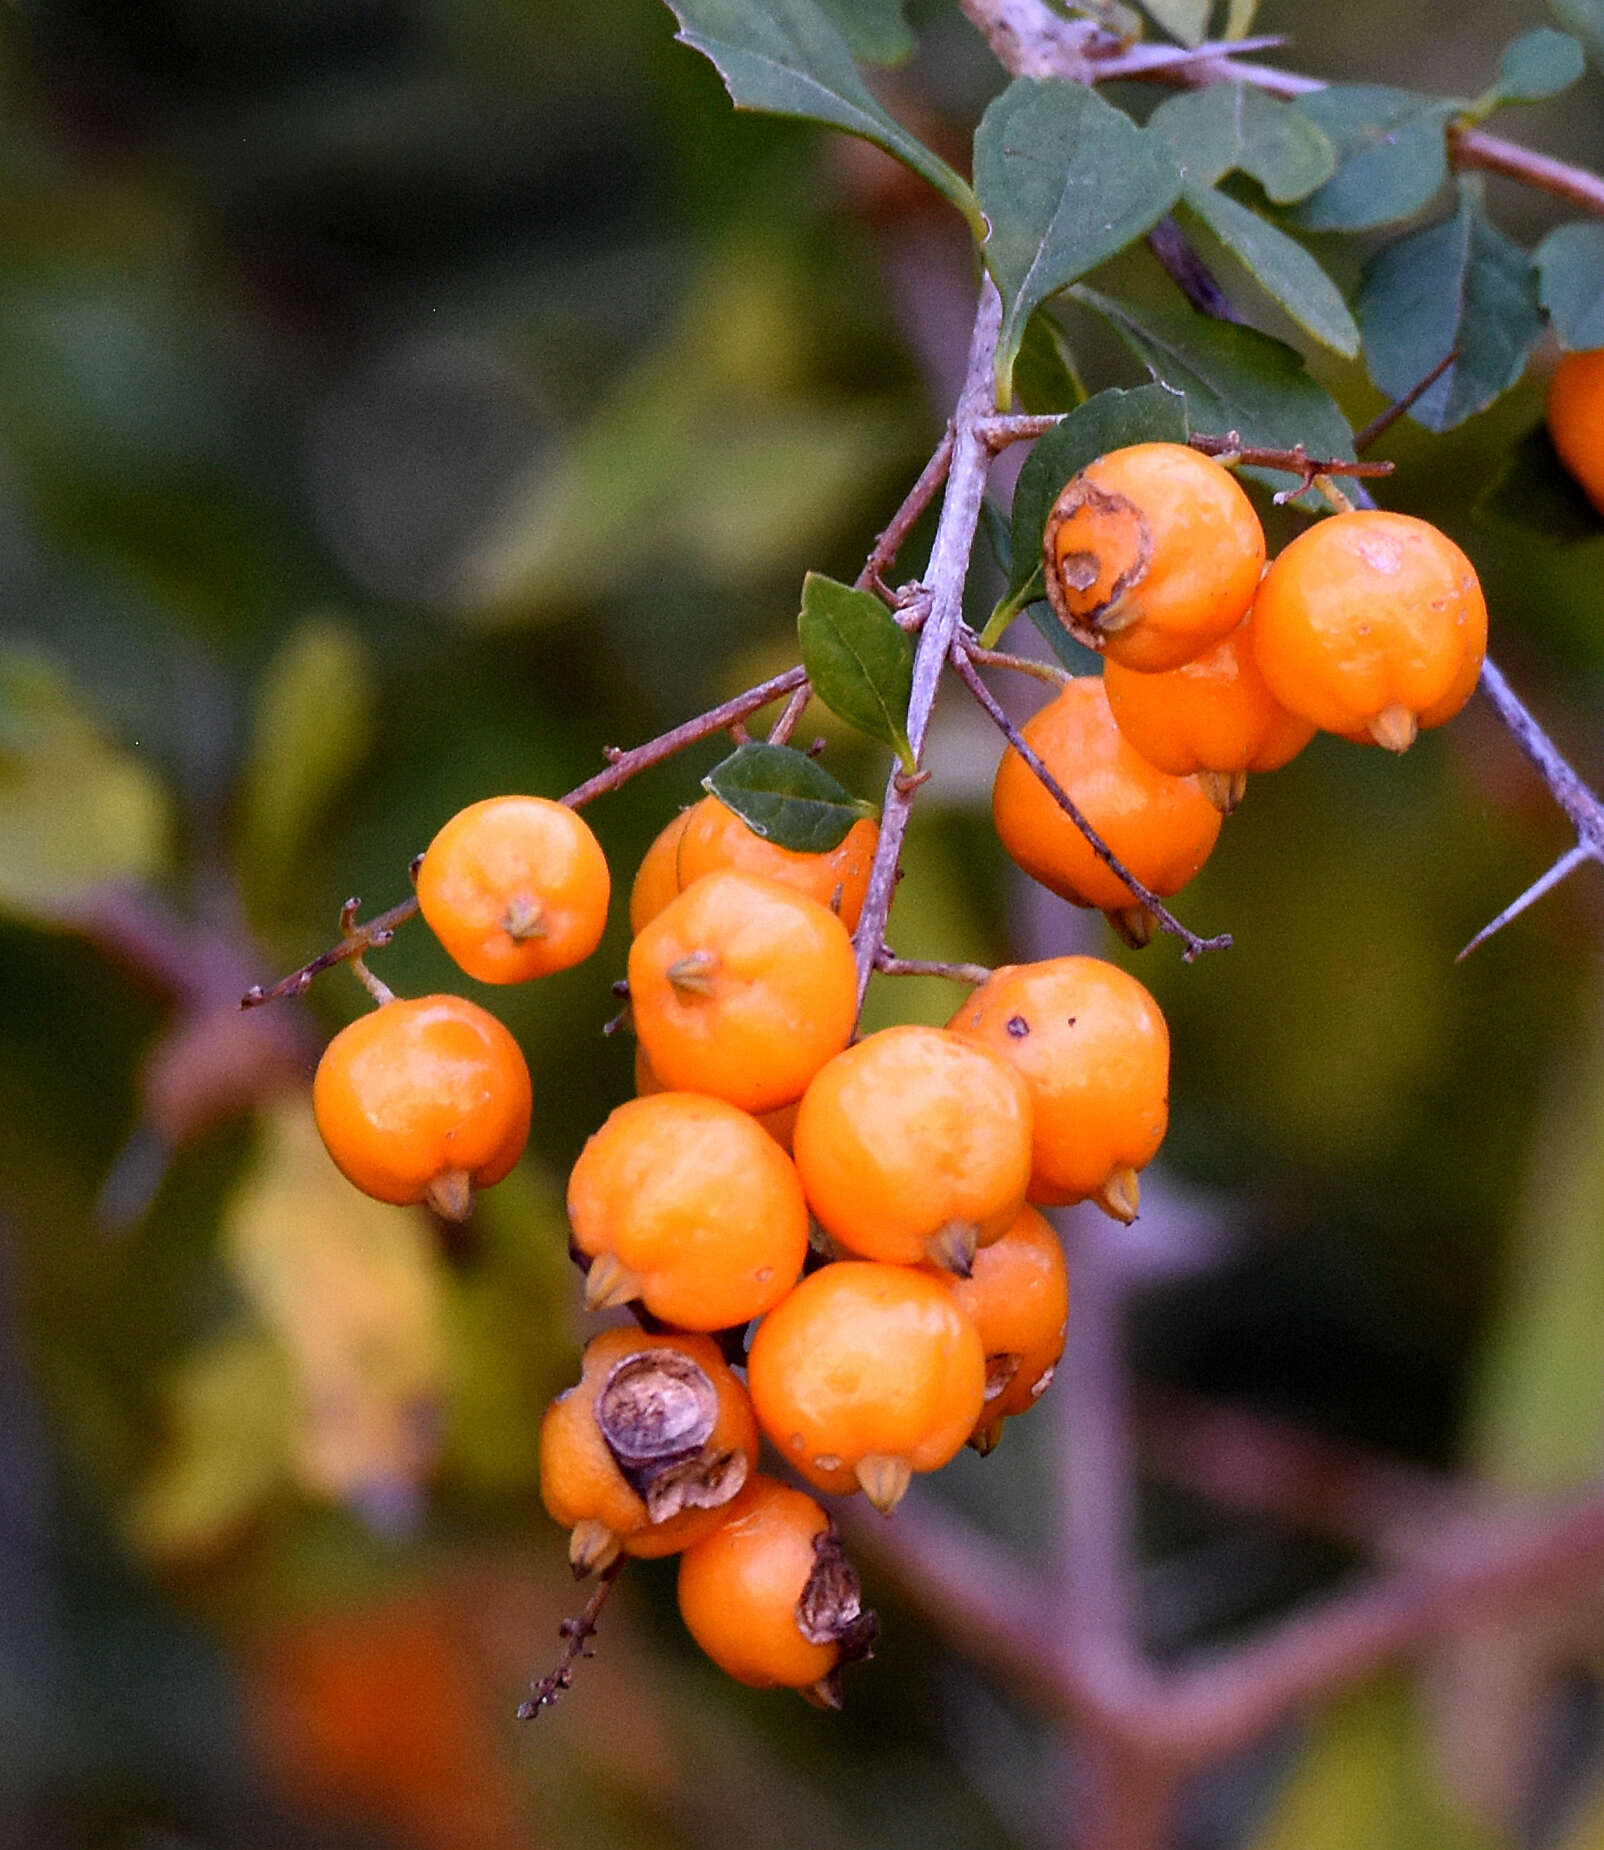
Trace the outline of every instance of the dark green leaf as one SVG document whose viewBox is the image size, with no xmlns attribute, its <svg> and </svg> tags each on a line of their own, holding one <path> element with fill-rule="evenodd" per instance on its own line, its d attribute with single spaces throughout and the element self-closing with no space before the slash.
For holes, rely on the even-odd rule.
<svg viewBox="0 0 1604 1850">
<path fill-rule="evenodd" d="M 1573 350 L 1588 350 L 1604 346 L 1604 224 L 1589 222 L 1561 226 L 1547 235 L 1537 249 L 1534 259 L 1538 271 L 1540 302 L 1548 313 L 1562 345 Z"/>
<path fill-rule="evenodd" d="M 861 62 L 885 66 L 900 64 L 912 55 L 917 43 L 903 16 L 903 0 L 817 0 L 839 30 L 856 60 Z"/>
<path fill-rule="evenodd" d="M 1245 84 L 1222 83 L 1178 94 L 1162 103 L 1146 126 L 1165 140 L 1190 187 L 1212 186 L 1232 171 L 1243 171 L 1256 180 L 1271 200 L 1284 204 L 1301 199 L 1333 176 L 1338 154 L 1328 135 L 1307 115 Z"/>
<path fill-rule="evenodd" d="M 1541 102 L 1564 91 L 1580 79 L 1585 67 L 1584 49 L 1575 36 L 1540 26 L 1522 34 L 1507 47 L 1503 55 L 1497 79 L 1479 106 Z"/>
<path fill-rule="evenodd" d="M 818 121 L 867 139 L 905 163 L 957 206 L 980 237 L 984 233 L 971 191 L 956 173 L 903 127 L 879 104 L 860 78 L 847 43 L 816 0 L 668 0 L 680 26 L 679 39 L 704 54 L 716 66 L 736 107 Z"/>
<path fill-rule="evenodd" d="M 1102 673 L 1102 659 L 1093 651 L 1076 641 L 1055 614 L 1050 604 L 1044 599 L 1038 599 L 1025 606 L 1023 614 L 1029 619 L 1062 666 L 1077 676 Z"/>
<path fill-rule="evenodd" d="M 1300 327 L 1325 345 L 1351 359 L 1360 345 L 1359 329 L 1335 284 L 1307 250 L 1264 219 L 1214 187 L 1188 187 L 1184 203 Z"/>
<path fill-rule="evenodd" d="M 1408 218 L 1428 204 L 1447 179 L 1446 126 L 1461 104 L 1377 85 L 1334 85 L 1299 98 L 1293 106 L 1320 127 L 1335 144 L 1339 163 L 1335 175 L 1296 208 L 1291 221 L 1305 230 L 1363 230 Z"/>
<path fill-rule="evenodd" d="M 1162 139 L 1148 134 L 1089 88 L 1056 80 L 1018 79 L 988 107 L 975 136 L 975 186 L 990 227 L 983 254 L 1002 295 L 1004 311 L 997 366 L 1000 403 L 1006 403 L 1015 357 L 1033 312 L 1044 300 L 1148 231 L 1176 202 L 1181 177 Z"/>
<path fill-rule="evenodd" d="M 983 500 L 981 510 L 981 526 L 998 566 L 1006 578 L 1011 572 L 1012 544 L 1008 517 L 988 495 Z"/>
<path fill-rule="evenodd" d="M 1458 210 L 1452 218 L 1401 239 L 1381 250 L 1367 268 L 1358 303 L 1369 376 L 1391 398 L 1404 395 L 1452 351 L 1459 351 L 1454 364 L 1411 409 L 1410 416 L 1435 432 L 1450 428 L 1486 407 L 1519 379 L 1541 331 L 1535 274 L 1529 257 L 1486 219 L 1472 187 L 1462 187 Z"/>
<path fill-rule="evenodd" d="M 1187 442 L 1188 430 L 1185 402 L 1178 394 L 1157 383 L 1129 390 L 1109 389 L 1097 394 L 1036 442 L 1020 473 L 1013 500 L 1011 592 L 1019 592 L 1040 568 L 1043 532 L 1051 505 L 1067 482 L 1084 466 L 1109 451 L 1139 442 Z"/>
<path fill-rule="evenodd" d="M 741 745 L 702 779 L 705 788 L 738 814 L 755 833 L 778 846 L 804 853 L 826 853 L 840 844 L 856 821 L 875 812 L 872 806 L 855 797 L 805 754 L 787 746 L 753 742 Z"/>
<path fill-rule="evenodd" d="M 1214 434 L 1237 433 L 1246 446 L 1292 448 L 1301 442 L 1312 457 L 1351 459 L 1352 433 L 1332 397 L 1309 374 L 1296 351 L 1255 329 L 1190 312 L 1154 309 L 1107 297 L 1080 286 L 1075 295 L 1110 321 L 1158 380 L 1184 395 L 1189 428 Z M 1289 476 L 1265 470 L 1261 478 L 1279 488 L 1291 485 Z"/>
<path fill-rule="evenodd" d="M 1509 527 L 1543 536 L 1549 543 L 1566 544 L 1599 539 L 1604 533 L 1601 517 L 1555 453 L 1544 424 L 1539 423 L 1505 453 L 1504 463 L 1483 489 L 1476 502 L 1478 511 Z"/>
<path fill-rule="evenodd" d="M 1604 0 L 1548 0 L 1549 10 L 1564 28 L 1579 39 L 1597 67 L 1604 70 Z"/>
<path fill-rule="evenodd" d="M 910 772 L 916 767 L 905 729 L 912 675 L 913 649 L 909 638 L 878 597 L 812 572 L 805 578 L 798 627 L 802 658 L 815 693 L 839 718 L 893 749 Z"/>
<path fill-rule="evenodd" d="M 1045 308 L 1030 317 L 1014 367 L 1013 381 L 1016 400 L 1024 411 L 1035 414 L 1067 413 L 1082 403 L 1087 397 L 1060 325 Z"/>
<path fill-rule="evenodd" d="M 1199 45 L 1205 35 L 1213 0 L 1142 0 L 1142 9 L 1166 32 L 1188 47 Z"/>
</svg>

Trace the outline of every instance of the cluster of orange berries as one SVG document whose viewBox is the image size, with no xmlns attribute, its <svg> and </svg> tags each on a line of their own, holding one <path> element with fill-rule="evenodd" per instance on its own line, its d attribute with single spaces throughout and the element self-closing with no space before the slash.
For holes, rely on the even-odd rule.
<svg viewBox="0 0 1604 1850">
<path fill-rule="evenodd" d="M 567 1184 L 571 1245 L 593 1313 L 631 1307 L 637 1326 L 607 1328 L 586 1347 L 580 1380 L 549 1407 L 541 1428 L 541 1491 L 581 1575 L 632 1557 L 680 1556 L 680 1608 L 697 1642 L 734 1677 L 836 1703 L 841 1666 L 866 1651 L 875 1629 L 830 1517 L 810 1496 L 756 1470 L 762 1440 L 808 1486 L 894 1509 L 915 1473 L 937 1470 L 967 1444 L 984 1453 L 1048 1385 L 1063 1346 L 1069 1292 L 1062 1246 L 1035 1206 L 1089 1201 L 1126 1222 L 1168 1124 L 1169 1036 L 1144 986 L 1109 962 L 1077 955 L 992 972 L 943 1028 L 898 1025 L 854 1041 L 859 983 L 852 934 L 864 906 L 879 830 L 860 820 L 829 853 L 795 853 L 765 839 L 711 794 L 668 824 L 643 859 L 630 894 L 629 1015 L 638 1041 L 636 1091 L 586 1143 Z M 1248 500 L 1225 468 L 1179 445 L 1141 445 L 1100 458 L 1059 495 L 1044 540 L 1051 600 L 1063 622 L 1106 655 L 1106 675 L 1075 680 L 1023 729 L 1026 742 L 1138 881 L 1168 895 L 1201 866 L 1246 773 L 1285 763 L 1320 726 L 1397 748 L 1462 705 L 1481 665 L 1486 613 L 1470 564 L 1436 529 L 1399 515 L 1347 512 L 1308 530 L 1265 571 L 1264 537 Z M 382 1005 L 331 1042 L 315 1080 L 317 1122 L 340 1169 L 368 1193 L 458 1217 L 519 1159 L 530 1121 L 530 1080 L 516 1042 L 486 1011 L 453 996 L 399 1002 L 375 985 Z M 566 968 L 594 950 L 607 920 L 609 869 L 588 825 L 563 804 L 521 795 L 473 804 L 441 829 L 416 870 L 420 911 L 467 974 L 504 984 Z M 1098 857 L 1019 752 L 1007 751 L 993 799 L 1000 837 L 1026 872 L 1141 937 L 1137 895 Z"/>
<path fill-rule="evenodd" d="M 1104 674 L 1077 678 L 1022 728 L 1025 740 L 1125 868 L 1157 896 L 1172 896 L 1200 869 L 1251 773 L 1280 768 L 1320 730 L 1399 751 L 1458 712 L 1476 686 L 1485 649 L 1487 612 L 1474 567 L 1439 529 L 1411 516 L 1375 510 L 1341 512 L 1304 530 L 1266 567 L 1266 542 L 1254 508 L 1228 468 L 1187 446 L 1151 442 L 1109 453 L 1077 475 L 1055 501 L 1044 535 L 1044 574 L 1052 609 L 1072 635 L 1104 656 Z M 1003 843 L 1024 871 L 1076 904 L 1100 908 L 1129 941 L 1144 942 L 1152 923 L 1129 886 L 1108 867 L 1017 751 L 1007 752 L 994 783 L 994 818 Z"/>
</svg>

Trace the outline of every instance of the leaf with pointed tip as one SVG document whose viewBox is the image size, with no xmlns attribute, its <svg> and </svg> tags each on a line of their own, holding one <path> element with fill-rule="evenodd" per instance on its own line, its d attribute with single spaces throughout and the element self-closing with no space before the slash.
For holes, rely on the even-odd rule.
<svg viewBox="0 0 1604 1850">
<path fill-rule="evenodd" d="M 1564 28 L 1580 40 L 1596 66 L 1604 70 L 1604 0 L 1548 0 L 1549 10 Z"/>
<path fill-rule="evenodd" d="M 1560 226 L 1543 238 L 1534 255 L 1539 278 L 1539 301 L 1550 317 L 1561 344 L 1571 350 L 1588 350 L 1604 346 L 1604 225 L 1590 222 Z"/>
<path fill-rule="evenodd" d="M 1495 82 L 1483 98 L 1478 99 L 1478 113 L 1500 106 L 1541 102 L 1565 91 L 1580 79 L 1585 67 L 1584 49 L 1576 37 L 1547 27 L 1537 27 L 1518 36 L 1505 50 Z"/>
<path fill-rule="evenodd" d="M 922 176 L 962 212 L 978 237 L 985 235 L 971 190 L 953 170 L 891 116 L 863 84 L 847 42 L 815 0 L 668 0 L 679 25 L 678 39 L 704 54 L 718 70 L 735 107 L 817 121 L 869 140 Z"/>
<path fill-rule="evenodd" d="M 1189 432 L 1184 399 L 1160 383 L 1129 389 L 1110 388 L 1095 395 L 1037 441 L 1021 470 L 1014 493 L 1011 528 L 1012 562 L 1010 593 L 1021 592 L 1041 566 L 1042 538 L 1048 514 L 1059 492 L 1080 469 L 1109 451 L 1142 442 L 1186 443 Z"/>
<path fill-rule="evenodd" d="M 1359 351 L 1360 332 L 1339 290 L 1322 267 L 1305 248 L 1257 214 L 1216 188 L 1188 188 L 1183 201 L 1186 210 L 1200 220 L 1300 327 L 1323 344 L 1350 359 Z"/>
<path fill-rule="evenodd" d="M 904 0 L 817 0 L 845 40 L 854 58 L 861 62 L 883 66 L 893 66 L 905 62 L 916 48 L 916 40 L 903 15 Z"/>
<path fill-rule="evenodd" d="M 1308 115 L 1243 83 L 1221 83 L 1176 95 L 1162 103 L 1148 120 L 1148 130 L 1164 138 L 1189 187 L 1213 186 L 1230 172 L 1242 171 L 1258 182 L 1271 201 L 1285 205 L 1301 199 L 1332 177 L 1337 165 L 1337 151 L 1329 136 Z"/>
<path fill-rule="evenodd" d="M 1156 24 L 1185 46 L 1196 47 L 1205 36 L 1213 0 L 1141 0 L 1142 8 Z"/>
<path fill-rule="evenodd" d="M 1385 246 L 1368 264 L 1357 302 L 1369 375 L 1378 388 L 1395 399 L 1410 390 L 1452 351 L 1459 357 L 1408 413 L 1426 429 L 1441 431 L 1457 425 L 1484 408 L 1518 381 L 1542 329 L 1531 258 L 1486 219 L 1472 187 L 1463 185 L 1455 216 Z"/>
<path fill-rule="evenodd" d="M 715 766 L 702 781 L 703 787 L 740 816 L 753 832 L 778 846 L 802 853 L 824 853 L 838 846 L 858 819 L 877 814 L 875 807 L 855 797 L 809 757 L 791 747 L 749 741 Z"/>
<path fill-rule="evenodd" d="M 1334 400 L 1309 374 L 1299 353 L 1255 329 L 1190 312 L 1155 309 L 1102 295 L 1082 285 L 1075 288 L 1076 297 L 1107 319 L 1158 380 L 1183 394 L 1190 428 L 1217 434 L 1237 433 L 1245 447 L 1292 448 L 1301 443 L 1311 457 L 1352 459 L 1352 432 Z M 1250 472 L 1279 489 L 1291 485 L 1293 479 L 1280 471 Z"/>
<path fill-rule="evenodd" d="M 905 770 L 912 772 L 916 766 L 905 728 L 912 679 L 913 651 L 910 639 L 877 596 L 812 572 L 805 577 L 798 629 L 802 658 L 814 692 L 840 719 L 895 750 Z"/>
<path fill-rule="evenodd" d="M 1304 230 L 1362 231 L 1408 218 L 1428 204 L 1448 178 L 1446 126 L 1462 103 L 1378 85 L 1333 85 L 1298 98 L 1292 106 L 1319 126 L 1335 145 L 1339 163 L 1333 176 L 1309 196 L 1292 213 L 1292 223 Z"/>
<path fill-rule="evenodd" d="M 1087 396 L 1063 332 L 1050 310 L 1040 309 L 1030 318 L 1014 366 L 1013 381 L 1016 400 L 1024 411 L 1034 414 L 1068 413 L 1082 403 Z"/>
<path fill-rule="evenodd" d="M 1002 296 L 1004 313 L 996 361 L 1000 403 L 1007 403 L 1014 362 L 1032 314 L 1043 301 L 1145 233 L 1172 207 L 1180 193 L 1181 177 L 1162 138 L 1150 135 L 1088 87 L 1059 80 L 1016 79 L 987 109 L 975 136 L 975 186 L 990 228 L 982 253 Z"/>
</svg>

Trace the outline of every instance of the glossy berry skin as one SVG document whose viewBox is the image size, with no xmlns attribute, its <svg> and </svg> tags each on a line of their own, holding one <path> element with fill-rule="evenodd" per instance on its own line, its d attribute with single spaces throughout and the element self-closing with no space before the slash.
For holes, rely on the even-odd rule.
<svg viewBox="0 0 1604 1850">
<path fill-rule="evenodd" d="M 952 1280 L 952 1293 L 978 1330 L 987 1361 L 986 1402 L 969 1442 L 984 1453 L 993 1448 L 1004 1420 L 1029 1410 L 1050 1383 L 1064 1346 L 1069 1306 L 1069 1283 L 1063 1248 L 1056 1232 L 1036 1210 L 1027 1206 L 1003 1238 L 979 1252 L 970 1278 Z"/>
<path fill-rule="evenodd" d="M 1241 622 L 1253 599 L 1265 557 L 1263 529 L 1244 491 L 1225 467 L 1182 444 L 1146 443 L 1115 450 L 1087 466 L 1061 491 L 1044 531 L 1044 573 L 1049 600 L 1060 621 L 1083 643 L 1138 672 L 1158 672 L 1174 668 L 1209 648 Z"/>
<path fill-rule="evenodd" d="M 434 837 L 416 875 L 419 909 L 448 953 L 469 976 L 491 984 L 517 983 L 567 968 L 590 956 L 605 929 L 610 890 L 607 861 L 589 826 L 567 806 L 536 796 L 503 796 L 474 803 L 453 816 Z"/>
<path fill-rule="evenodd" d="M 1035 1129 L 1029 1199 L 1042 1204 L 1066 1204 L 1093 1197 L 1113 1213 L 1134 1189 L 1134 1177 L 1156 1154 L 1167 1129 L 1170 1043 L 1164 1016 L 1145 986 L 1118 967 L 1098 958 L 1074 956 L 1000 968 L 974 991 L 948 1024 L 953 1032 L 973 1038 L 1015 1067 L 1032 1095 Z"/>
<path fill-rule="evenodd" d="M 1564 354 L 1550 381 L 1546 407 L 1547 428 L 1560 459 L 1596 508 L 1604 514 L 1604 348 Z"/>
<path fill-rule="evenodd" d="M 707 875 L 688 888 L 638 935 L 631 949 L 628 969 L 633 1026 L 653 1071 L 669 1089 L 709 1093 L 753 1112 L 768 1112 L 798 1099 L 817 1070 L 848 1043 L 856 1012 L 856 972 L 851 940 L 840 919 L 822 904 L 772 880 L 736 870 Z"/>
<path fill-rule="evenodd" d="M 864 1627 L 855 1578 L 840 1555 L 829 1516 L 813 1499 L 766 1476 L 753 1476 L 714 1531 L 681 1554 L 678 1577 L 678 1603 L 688 1630 L 705 1653 L 734 1679 L 751 1687 L 817 1691 L 829 1707 L 840 1703 L 827 1684 L 842 1659 L 842 1638 Z"/>
<path fill-rule="evenodd" d="M 541 1495 L 552 1518 L 573 1532 L 569 1555 L 580 1572 L 602 1567 L 620 1551 L 647 1559 L 673 1553 L 715 1528 L 724 1509 L 742 1487 L 758 1454 L 759 1434 L 748 1394 L 709 1337 L 674 1333 L 646 1334 L 632 1327 L 603 1330 L 585 1349 L 580 1382 L 553 1401 L 543 1417 L 540 1436 Z M 664 1350 L 692 1365 L 709 1391 L 706 1433 L 697 1454 L 650 1482 L 638 1471 L 633 1485 L 609 1442 L 600 1413 L 608 1387 L 625 1365 L 649 1366 Z"/>
<path fill-rule="evenodd" d="M 795 1121 L 800 1100 L 772 1111 L 752 1114 L 754 1121 L 789 1155 L 792 1150 Z M 660 1094 L 668 1090 L 653 1072 L 642 1048 L 637 1044 L 634 1060 L 634 1082 L 637 1097 L 643 1098 Z"/>
<path fill-rule="evenodd" d="M 531 1116 L 531 1085 L 523 1054 L 508 1029 L 477 1005 L 453 995 L 391 1001 L 346 1026 L 325 1049 L 314 1080 L 313 1099 L 317 1125 L 336 1164 L 355 1185 L 381 1201 L 407 1205 L 428 1199 L 442 1211 L 460 1218 L 467 1212 L 470 1185 L 490 1185 L 508 1174 L 523 1151 Z"/>
<path fill-rule="evenodd" d="M 794 1145 L 797 1167 L 811 1209 L 838 1246 L 859 1257 L 899 1264 L 934 1263 L 965 1271 L 976 1247 L 1001 1236 L 1020 1211 L 1031 1172 L 1032 1110 L 1028 1087 L 1007 1062 L 985 1047 L 937 1028 L 908 1024 L 874 1033 L 831 1060 L 815 1077 L 798 1108 Z"/>
<path fill-rule="evenodd" d="M 587 1143 L 570 1176 L 567 1203 L 575 1247 L 593 1260 L 587 1282 L 587 1303 L 592 1310 L 639 1299 L 653 1316 L 680 1330 L 709 1331 L 742 1325 L 774 1307 L 798 1279 L 808 1246 L 808 1212 L 795 1167 L 777 1143 L 750 1115 L 723 1101 L 697 1094 L 666 1092 L 628 1102 L 614 1111 Z"/>
<path fill-rule="evenodd" d="M 1366 509 L 1324 519 L 1292 540 L 1267 571 L 1255 605 L 1252 636 L 1255 655 L 1269 689 L 1282 705 L 1326 730 L 1404 750 L 1418 729 L 1440 725 L 1459 711 L 1475 687 L 1486 648 L 1487 611 L 1476 574 L 1466 555 L 1439 529 L 1408 515 Z"/>
<path fill-rule="evenodd" d="M 679 841 L 690 819 L 691 811 L 687 809 L 679 812 L 660 832 L 643 857 L 632 885 L 629 908 L 629 921 L 632 935 L 637 934 L 677 896 L 680 890 L 678 863 Z"/>
<path fill-rule="evenodd" d="M 759 1423 L 776 1448 L 804 1477 L 826 1491 L 845 1492 L 861 1485 L 883 1511 L 895 1506 L 912 1472 L 937 1470 L 963 1446 L 982 1410 L 986 1368 L 979 1335 L 936 1273 L 865 1261 L 833 1263 L 808 1276 L 760 1325 L 749 1354 L 749 1383 Z"/>
<path fill-rule="evenodd" d="M 1156 674 L 1139 673 L 1111 660 L 1105 664 L 1104 682 L 1111 712 L 1122 734 L 1149 763 L 1173 776 L 1198 775 L 1205 790 L 1222 810 L 1231 806 L 1225 797 L 1244 773 L 1277 770 L 1297 755 L 1316 733 L 1313 722 L 1287 711 L 1273 696 L 1260 671 L 1250 641 L 1252 615 L 1204 654 L 1174 669 Z"/>
<path fill-rule="evenodd" d="M 1113 852 L 1138 879 L 1162 897 L 1177 892 L 1196 874 L 1215 844 L 1223 818 L 1193 778 L 1173 777 L 1152 765 L 1128 743 L 1113 720 L 1102 676 L 1079 677 L 1022 726 L 1021 733 Z M 1137 903 L 1129 887 L 1108 869 L 1019 754 L 1010 746 L 1003 755 L 993 787 L 993 820 L 1007 853 L 1028 875 L 1075 904 L 1119 912 Z"/>
</svg>

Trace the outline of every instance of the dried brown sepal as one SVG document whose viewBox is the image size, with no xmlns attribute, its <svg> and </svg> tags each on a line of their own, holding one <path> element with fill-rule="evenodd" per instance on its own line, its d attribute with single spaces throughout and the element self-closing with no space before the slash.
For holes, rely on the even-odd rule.
<svg viewBox="0 0 1604 1850">
<path fill-rule="evenodd" d="M 547 933 L 543 910 L 526 895 L 519 895 L 512 899 L 499 922 L 502 929 L 516 944 L 544 938 Z"/>
<path fill-rule="evenodd" d="M 965 1443 L 980 1456 L 987 1456 L 994 1450 L 1002 1435 L 1006 1419 L 999 1415 L 994 1419 L 978 1425 Z"/>
<path fill-rule="evenodd" d="M 1048 516 L 1043 535 L 1044 580 L 1049 603 L 1062 625 L 1089 649 L 1101 650 L 1107 637 L 1135 622 L 1141 613 L 1128 607 L 1124 600 L 1145 578 L 1152 564 L 1153 542 L 1150 526 L 1140 508 L 1125 497 L 1102 489 L 1079 475 L 1062 490 Z M 1097 527 L 1097 549 L 1068 547 L 1060 557 L 1059 538 L 1063 528 L 1089 514 Z M 1088 595 L 1107 571 L 1107 553 L 1116 550 L 1126 559 L 1102 598 L 1088 602 Z"/>
<path fill-rule="evenodd" d="M 945 1222 L 924 1242 L 928 1261 L 940 1269 L 966 1279 L 971 1276 L 978 1243 L 979 1227 L 974 1221 L 954 1218 Z"/>
<path fill-rule="evenodd" d="M 718 1418 L 718 1392 L 704 1370 L 684 1352 L 666 1348 L 643 1348 L 615 1365 L 595 1399 L 596 1424 L 622 1476 L 645 1504 L 650 1522 L 662 1523 L 686 1508 L 719 1508 L 735 1496 L 745 1482 L 750 1462 L 743 1449 L 711 1451 L 708 1444 Z"/>
<path fill-rule="evenodd" d="M 668 1467 L 653 1477 L 645 1489 L 637 1488 L 646 1503 L 651 1523 L 663 1523 L 687 1508 L 720 1508 L 739 1494 L 749 1475 L 750 1462 L 744 1449 L 736 1448 L 710 1457 L 699 1457 L 680 1465 Z"/>
<path fill-rule="evenodd" d="M 838 1711 L 842 1705 L 841 1674 L 848 1665 L 869 1659 L 880 1628 L 876 1613 L 863 1609 L 859 1576 L 846 1557 L 839 1533 L 832 1523 L 814 1538 L 815 1563 L 795 1607 L 798 1629 L 811 1644 L 837 1644 L 840 1654 L 828 1675 L 798 1691 L 812 1706 Z"/>
<path fill-rule="evenodd" d="M 1386 707 L 1369 722 L 1367 730 L 1374 742 L 1399 755 L 1413 744 L 1419 732 L 1416 716 L 1400 703 L 1394 702 Z"/>
<path fill-rule="evenodd" d="M 1230 772 L 1200 771 L 1195 774 L 1197 783 L 1212 805 L 1224 815 L 1231 814 L 1245 795 L 1247 776 L 1245 771 Z"/>
<path fill-rule="evenodd" d="M 587 1310 L 593 1313 L 623 1305 L 641 1297 L 641 1278 L 612 1253 L 603 1253 L 594 1257 L 586 1271 L 584 1297 Z"/>
<path fill-rule="evenodd" d="M 1138 904 L 1129 907 L 1106 910 L 1104 915 L 1108 923 L 1120 940 L 1132 949 L 1143 949 L 1152 941 L 1158 922 L 1152 910 L 1144 905 Z"/>
<path fill-rule="evenodd" d="M 1138 1172 L 1128 1165 L 1121 1165 L 1113 1169 L 1101 1187 L 1089 1198 L 1107 1215 L 1127 1224 L 1138 1218 L 1140 1187 Z"/>
<path fill-rule="evenodd" d="M 715 978 L 719 961 L 715 953 L 708 951 L 694 951 L 678 959 L 667 968 L 666 977 L 676 995 L 683 999 L 690 997 L 711 997 L 715 992 Z"/>
<path fill-rule="evenodd" d="M 591 1573 L 604 1570 L 618 1558 L 622 1545 L 622 1538 L 597 1518 L 586 1518 L 576 1523 L 570 1534 L 569 1559 L 575 1578 L 580 1579 Z"/>
<path fill-rule="evenodd" d="M 870 1453 L 859 1459 L 854 1467 L 854 1475 L 871 1504 L 883 1515 L 890 1515 L 906 1493 L 911 1481 L 912 1467 L 907 1459 L 887 1454 Z"/>
<path fill-rule="evenodd" d="M 424 1191 L 424 1201 L 442 1219 L 455 1223 L 466 1221 L 472 1212 L 473 1200 L 473 1189 L 470 1174 L 463 1169 L 446 1169 L 433 1178 Z"/>
<path fill-rule="evenodd" d="M 1003 1351 L 987 1356 L 984 1392 L 984 1401 L 989 1402 L 1000 1396 L 1012 1383 L 1018 1372 L 1022 1359 L 1020 1353 Z"/>
</svg>

